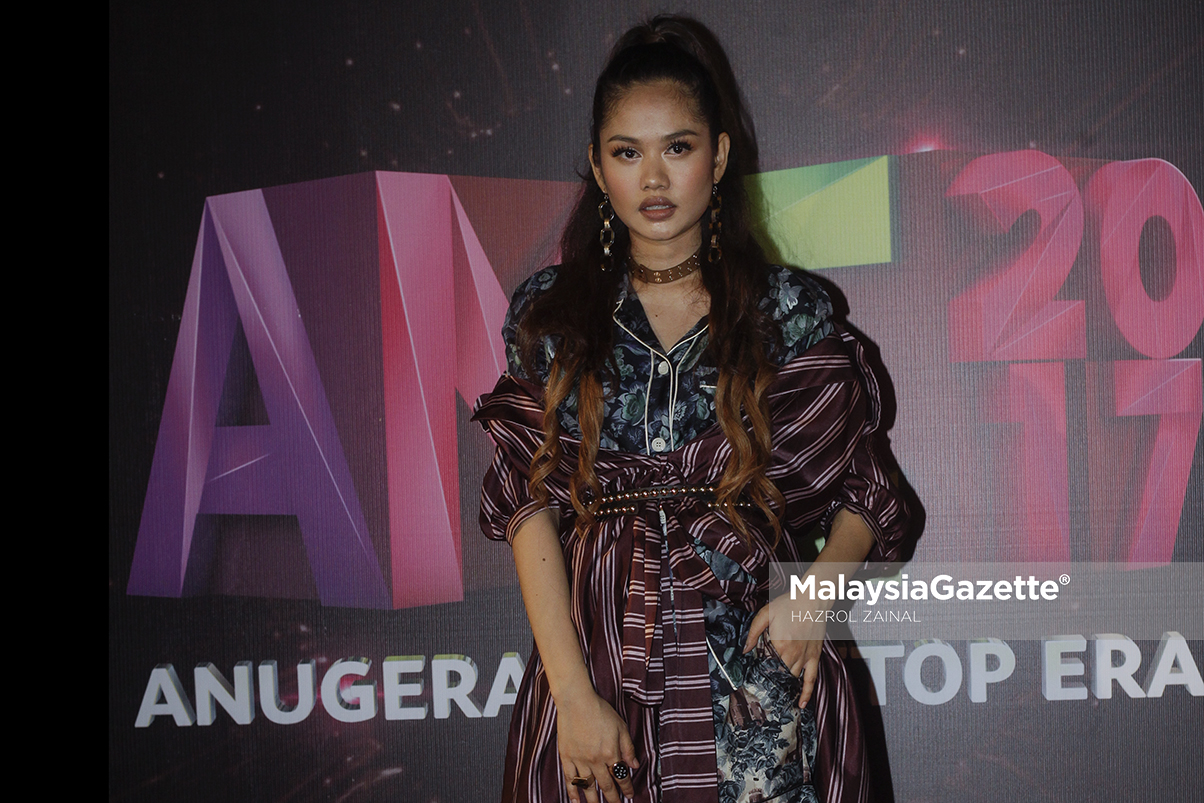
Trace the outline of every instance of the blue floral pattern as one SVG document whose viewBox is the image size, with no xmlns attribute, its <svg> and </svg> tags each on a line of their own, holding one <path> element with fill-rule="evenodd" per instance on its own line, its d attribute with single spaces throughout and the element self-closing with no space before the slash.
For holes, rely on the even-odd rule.
<svg viewBox="0 0 1204 803">
<path fill-rule="evenodd" d="M 753 613 L 705 597 L 704 606 L 720 784 L 720 803 L 738 803 L 773 799 L 785 803 L 809 803 L 816 798 L 809 776 L 817 748 L 814 717 L 797 706 L 800 686 L 765 639 L 745 656 L 741 651 Z M 603 378 L 605 406 L 600 447 L 645 455 L 676 449 L 700 435 L 716 422 L 714 396 L 719 371 L 705 359 L 708 340 L 707 317 L 701 318 L 673 348 L 663 350 L 629 281 L 625 276 L 616 300 L 613 331 L 615 376 Z M 759 304 L 781 328 L 783 348 L 770 357 L 780 366 L 790 361 L 832 332 L 832 305 L 825 291 L 808 275 L 775 265 L 770 270 L 768 293 Z M 516 327 L 529 304 L 554 284 L 559 268 L 551 267 L 535 273 L 516 289 L 503 328 L 510 374 L 546 385 L 549 367 L 556 353 L 556 337 L 546 338 L 533 366 L 536 376 L 530 378 L 518 358 Z M 719 579 L 733 579 L 744 572 L 737 563 L 699 543 L 694 546 Z M 579 439 L 576 392 L 572 392 L 557 411 L 563 433 Z"/>
<path fill-rule="evenodd" d="M 746 654 L 742 651 L 754 613 L 708 601 L 703 602 L 710 650 L 710 680 L 719 777 L 719 800 L 723 803 L 741 803 L 774 800 L 783 803 L 816 803 L 811 773 L 816 757 L 817 735 L 813 712 L 797 707 L 802 682 L 789 671 L 764 632 L 754 648 Z"/>
<path fill-rule="evenodd" d="M 607 449 L 645 454 L 675 449 L 692 440 L 716 422 L 714 395 L 719 371 L 704 359 L 709 339 L 705 315 L 680 341 L 666 352 L 659 343 L 628 278 L 624 277 L 615 303 L 613 336 L 616 377 L 604 377 L 605 406 L 600 446 Z M 781 327 L 784 349 L 772 357 L 779 366 L 795 358 L 831 332 L 831 303 L 825 291 L 807 274 L 776 266 L 770 269 L 770 288 L 760 305 Z M 556 337 L 547 338 L 536 356 L 535 377 L 528 376 L 519 359 L 516 335 L 517 325 L 529 304 L 551 287 L 559 273 L 556 266 L 537 272 L 516 288 L 503 328 L 510 374 L 546 384 L 549 367 L 556 353 Z M 571 393 L 558 412 L 562 431 L 571 437 L 580 437 L 576 393 Z M 652 449 L 652 442 L 659 437 L 666 443 L 661 449 Z"/>
</svg>

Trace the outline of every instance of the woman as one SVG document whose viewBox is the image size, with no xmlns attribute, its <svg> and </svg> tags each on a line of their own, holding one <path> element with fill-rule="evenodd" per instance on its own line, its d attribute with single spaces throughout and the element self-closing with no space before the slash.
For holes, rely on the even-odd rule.
<svg viewBox="0 0 1204 803">
<path fill-rule="evenodd" d="M 749 230 L 744 178 L 755 159 L 755 145 L 722 49 L 700 23 L 679 17 L 659 17 L 630 31 L 617 43 L 595 89 L 588 178 L 562 241 L 563 264 L 537 273 L 517 288 L 505 326 L 510 372 L 479 404 L 476 416 L 499 446 L 482 488 L 482 527 L 490 537 L 510 540 L 536 647 L 516 700 L 506 765 L 504 800 L 653 801 L 815 800 L 815 785 L 825 800 L 864 800 L 867 781 L 860 733 L 842 661 L 820 630 L 789 639 L 789 600 L 766 601 L 770 560 L 797 561 L 796 540 L 818 523 L 828 529 L 825 546 L 809 571 L 825 579 L 825 565 L 893 557 L 905 514 L 869 445 L 878 415 L 877 389 L 855 342 L 830 322 L 831 304 L 820 287 L 802 274 L 767 265 Z M 805 708 L 815 691 L 818 718 Z"/>
</svg>

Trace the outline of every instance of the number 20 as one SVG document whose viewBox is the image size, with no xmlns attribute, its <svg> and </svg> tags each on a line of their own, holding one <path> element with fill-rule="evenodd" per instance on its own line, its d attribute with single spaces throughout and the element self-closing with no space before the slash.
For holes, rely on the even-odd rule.
<svg viewBox="0 0 1204 803">
<path fill-rule="evenodd" d="M 1089 366 L 1089 376 L 1110 367 L 1114 416 L 1157 415 L 1159 420 L 1139 502 L 1120 542 L 1102 552 L 1093 548 L 1092 559 L 1124 559 L 1137 562 L 1165 562 L 1171 560 L 1204 406 L 1200 359 L 1172 359 L 1192 342 L 1204 321 L 1204 211 L 1190 184 L 1174 166 L 1156 159 L 1109 163 L 1095 172 L 1082 196 L 1072 175 L 1058 160 L 1037 150 L 988 155 L 972 161 L 954 178 L 945 195 L 958 201 L 983 231 L 1005 234 L 1022 214 L 1035 210 L 1040 222 L 1037 234 L 1024 252 L 949 301 L 949 358 L 955 362 L 1009 362 L 1010 419 L 1026 426 L 1022 447 L 1028 557 L 1041 560 L 1069 559 L 1069 515 L 1064 372 L 1049 364 L 1023 364 L 1015 361 L 1084 359 L 1087 349 L 1083 301 L 1055 299 L 1076 261 L 1084 232 L 1084 198 L 1097 235 L 1100 278 L 1111 317 L 1127 344 L 1150 359 Z M 1166 222 L 1174 241 L 1173 285 L 1161 298 L 1153 299 L 1141 280 L 1139 248 L 1143 228 L 1155 216 Z"/>
</svg>

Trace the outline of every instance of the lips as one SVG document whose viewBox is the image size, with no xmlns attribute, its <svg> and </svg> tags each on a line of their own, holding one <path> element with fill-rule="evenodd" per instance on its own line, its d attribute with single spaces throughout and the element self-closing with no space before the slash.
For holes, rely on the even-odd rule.
<svg viewBox="0 0 1204 803">
<path fill-rule="evenodd" d="M 662 197 L 652 197 L 644 200 L 639 207 L 639 211 L 646 219 L 653 220 L 663 220 L 669 218 L 674 214 L 676 207 L 669 199 Z"/>
</svg>

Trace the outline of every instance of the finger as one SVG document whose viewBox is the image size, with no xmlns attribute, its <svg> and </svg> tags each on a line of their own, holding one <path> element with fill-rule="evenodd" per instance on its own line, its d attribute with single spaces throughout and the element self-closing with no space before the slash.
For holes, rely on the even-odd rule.
<svg viewBox="0 0 1204 803">
<path fill-rule="evenodd" d="M 628 766 L 628 771 L 626 777 L 621 779 L 615 777 L 615 783 L 618 789 L 625 798 L 634 798 L 635 794 L 633 778 L 635 771 L 631 764 L 624 763 Z M 609 768 L 613 778 L 614 767 Z"/>
<path fill-rule="evenodd" d="M 580 777 L 575 768 L 562 762 L 562 771 L 564 775 L 564 781 L 568 794 L 569 799 L 577 803 L 581 803 L 581 799 L 579 796 L 580 789 L 572 783 L 573 779 Z"/>
<path fill-rule="evenodd" d="M 622 759 L 628 766 L 632 770 L 638 769 L 640 765 L 637 758 L 633 742 L 628 733 L 625 731 L 620 734 L 620 750 Z"/>
<path fill-rule="evenodd" d="M 771 642 L 783 664 L 793 676 L 797 678 L 801 676 L 805 668 L 807 654 L 805 650 L 800 651 L 796 649 L 797 644 L 787 641 Z M 788 660 L 787 656 L 791 656 Z"/>
<path fill-rule="evenodd" d="M 635 772 L 640 766 L 637 760 L 633 742 L 627 733 L 623 732 L 620 737 L 620 749 L 623 763 L 627 765 L 628 771 L 627 777 L 623 779 L 616 779 L 619 787 L 625 797 L 633 799 L 635 795 L 634 784 Z"/>
<path fill-rule="evenodd" d="M 589 772 L 584 776 L 592 781 L 584 791 L 584 796 L 586 803 L 599 803 L 599 799 L 597 781 L 597 773 Z"/>
<path fill-rule="evenodd" d="M 635 793 L 633 779 L 633 774 L 624 779 L 616 782 L 619 789 L 625 798 L 632 799 L 635 797 Z"/>
<path fill-rule="evenodd" d="M 575 765 L 566 764 L 562 760 L 562 768 L 569 797 L 577 803 L 598 803 L 594 775 L 584 764 L 579 768 Z M 580 786 L 572 782 L 578 779 L 585 779 L 587 783 Z"/>
<path fill-rule="evenodd" d="M 602 767 L 600 770 L 595 772 L 597 787 L 601 792 L 604 798 L 610 803 L 621 803 L 622 798 L 618 787 L 611 773 L 610 767 Z"/>
<path fill-rule="evenodd" d="M 768 628 L 771 618 L 764 607 L 754 616 L 750 626 L 749 633 L 743 649 L 743 653 L 749 652 L 756 643 L 762 632 Z"/>
<path fill-rule="evenodd" d="M 816 681 L 818 674 L 819 658 L 815 657 L 807 661 L 804 668 L 802 690 L 800 695 L 799 704 L 800 708 L 805 707 L 810 700 Z"/>
</svg>

